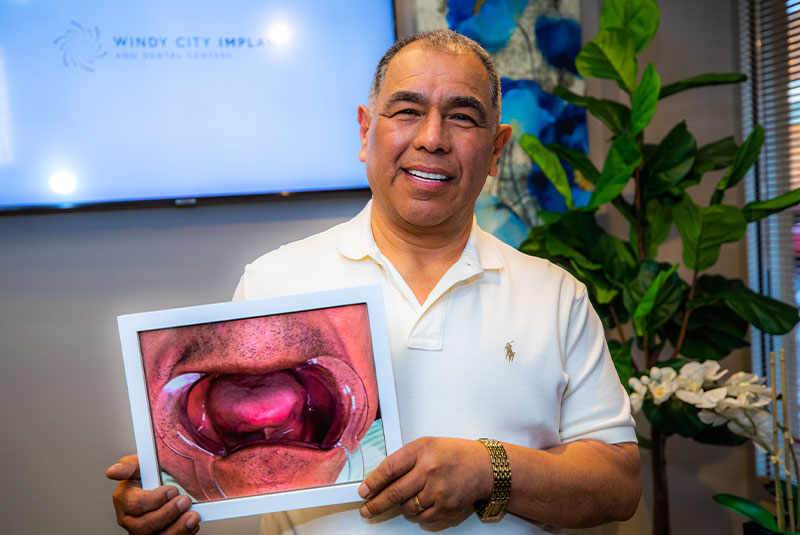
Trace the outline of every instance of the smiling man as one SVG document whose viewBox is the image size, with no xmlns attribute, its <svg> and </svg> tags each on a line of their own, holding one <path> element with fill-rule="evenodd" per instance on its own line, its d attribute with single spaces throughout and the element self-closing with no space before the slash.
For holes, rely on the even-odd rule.
<svg viewBox="0 0 800 535">
<path fill-rule="evenodd" d="M 497 162 L 510 134 L 510 126 L 500 124 L 499 79 L 488 55 L 474 42 L 445 29 L 411 36 L 393 46 L 379 63 L 370 93 L 369 106 L 358 107 L 362 158 L 374 198 L 353 220 L 265 255 L 246 268 L 234 298 L 246 299 L 372 283 L 383 286 L 404 446 L 377 467 L 358 490 L 365 502 L 265 515 L 261 533 L 414 533 L 431 529 L 457 533 L 554 533 L 561 527 L 586 527 L 632 516 L 640 495 L 639 459 L 627 397 L 618 380 L 605 343 L 601 323 L 591 307 L 585 287 L 560 268 L 514 250 L 476 227 L 473 207 L 487 176 L 497 173 Z M 199 528 L 197 513 L 185 512 L 189 501 L 167 485 L 146 493 L 136 484 L 136 457 L 130 456 L 108 470 L 107 476 L 121 481 L 113 495 L 119 523 L 133 533 L 192 533 Z"/>
</svg>

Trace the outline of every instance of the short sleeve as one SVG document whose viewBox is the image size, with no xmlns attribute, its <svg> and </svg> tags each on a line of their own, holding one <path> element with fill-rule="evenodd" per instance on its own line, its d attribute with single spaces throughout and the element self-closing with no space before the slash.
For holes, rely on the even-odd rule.
<svg viewBox="0 0 800 535">
<path fill-rule="evenodd" d="M 582 439 L 596 439 L 609 443 L 636 442 L 636 435 L 628 396 L 620 382 L 608 349 L 602 324 L 589 300 L 584 285 L 579 285 L 571 307 L 566 336 L 565 372 L 567 376 L 567 385 L 562 398 L 560 428 L 561 443 Z"/>
</svg>

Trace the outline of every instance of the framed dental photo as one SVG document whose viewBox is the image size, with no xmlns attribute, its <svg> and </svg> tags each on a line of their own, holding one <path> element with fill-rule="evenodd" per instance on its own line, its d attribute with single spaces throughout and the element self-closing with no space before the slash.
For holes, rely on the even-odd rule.
<svg viewBox="0 0 800 535">
<path fill-rule="evenodd" d="M 366 286 L 282 297 L 215 304 L 118 316 L 118 323 L 143 489 L 173 484 L 192 498 L 192 507 L 204 521 L 362 500 L 356 492 L 361 481 L 388 455 L 402 446 L 383 302 L 380 286 Z"/>
</svg>

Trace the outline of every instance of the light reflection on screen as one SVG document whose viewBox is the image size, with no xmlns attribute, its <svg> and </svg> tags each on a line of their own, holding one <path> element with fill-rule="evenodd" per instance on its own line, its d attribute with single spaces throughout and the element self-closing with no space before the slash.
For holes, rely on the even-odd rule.
<svg viewBox="0 0 800 535">
<path fill-rule="evenodd" d="M 391 0 L 324 2 L 311 0 L 203 2 L 185 0 L 108 2 L 47 0 L 23 2 L 0 0 L 0 209 L 89 203 L 355 188 L 367 186 L 364 170 L 357 157 L 359 146 L 355 108 L 366 101 L 374 65 L 395 38 Z"/>
</svg>

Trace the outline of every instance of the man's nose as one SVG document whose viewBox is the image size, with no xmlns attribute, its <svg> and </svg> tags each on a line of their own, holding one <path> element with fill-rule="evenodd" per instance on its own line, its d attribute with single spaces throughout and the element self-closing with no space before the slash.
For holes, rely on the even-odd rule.
<svg viewBox="0 0 800 535">
<path fill-rule="evenodd" d="M 415 149 L 424 150 L 430 153 L 445 152 L 449 152 L 450 148 L 450 133 L 447 127 L 445 118 L 441 115 L 437 113 L 429 113 L 419 122 L 415 138 Z"/>
</svg>

